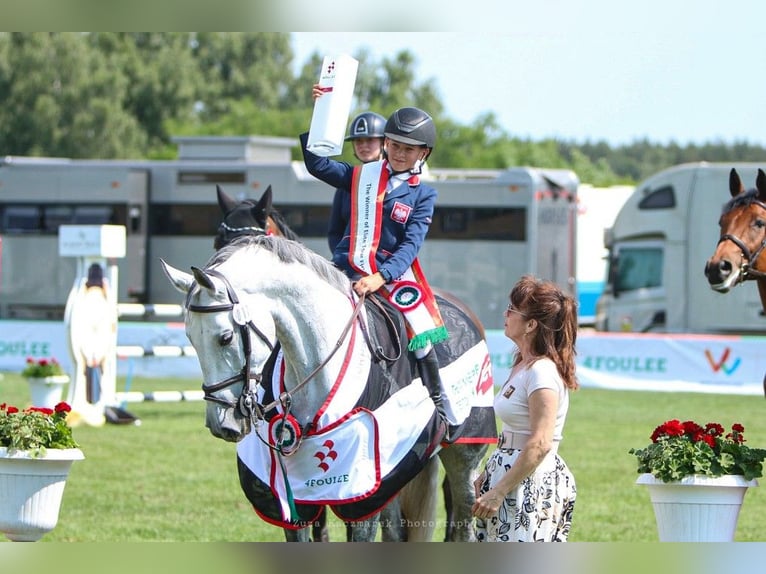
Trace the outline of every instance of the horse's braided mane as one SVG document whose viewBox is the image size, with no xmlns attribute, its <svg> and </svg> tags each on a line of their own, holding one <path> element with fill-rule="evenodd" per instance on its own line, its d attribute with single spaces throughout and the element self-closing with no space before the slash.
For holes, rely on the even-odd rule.
<svg viewBox="0 0 766 574">
<path fill-rule="evenodd" d="M 276 236 L 257 236 L 248 235 L 237 237 L 214 253 L 207 263 L 206 268 L 214 267 L 226 261 L 235 253 L 243 249 L 254 248 L 262 248 L 272 253 L 281 261 L 285 263 L 292 263 L 296 262 L 304 265 L 331 285 L 345 294 L 349 294 L 349 280 L 346 275 L 325 258 L 315 253 L 299 242 Z"/>
<path fill-rule="evenodd" d="M 734 209 L 748 206 L 759 200 L 759 193 L 757 189 L 751 189 L 734 197 L 723 206 L 722 213 L 723 215 Z"/>
</svg>

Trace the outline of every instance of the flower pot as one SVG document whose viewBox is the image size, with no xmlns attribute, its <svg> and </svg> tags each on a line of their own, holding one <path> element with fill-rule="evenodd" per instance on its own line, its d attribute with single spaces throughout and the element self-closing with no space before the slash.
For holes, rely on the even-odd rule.
<svg viewBox="0 0 766 574">
<path fill-rule="evenodd" d="M 62 400 L 63 386 L 69 382 L 69 377 L 66 375 L 57 375 L 40 378 L 28 378 L 29 387 L 33 406 L 40 407 L 53 408 Z"/>
<path fill-rule="evenodd" d="M 734 540 L 739 513 L 747 488 L 758 486 L 757 480 L 746 481 L 741 475 L 728 475 L 720 477 L 712 477 L 701 475 L 688 476 L 679 481 L 665 483 L 651 474 L 647 473 L 639 476 L 635 484 L 647 486 L 654 509 L 660 542 L 730 542 Z"/>
<path fill-rule="evenodd" d="M 15 451 L 11 453 L 4 447 L 0 447 L 0 531 L 11 541 L 37 541 L 56 526 L 66 480 L 73 461 L 85 459 L 81 449 L 48 449 L 43 456 L 35 458 L 26 451 Z"/>
</svg>

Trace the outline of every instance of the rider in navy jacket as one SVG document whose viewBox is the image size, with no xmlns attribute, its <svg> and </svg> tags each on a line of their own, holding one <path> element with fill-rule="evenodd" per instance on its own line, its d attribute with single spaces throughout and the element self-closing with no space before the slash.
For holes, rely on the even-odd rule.
<svg viewBox="0 0 766 574">
<path fill-rule="evenodd" d="M 400 179 L 392 190 L 387 193 L 383 203 L 383 217 L 381 225 L 380 241 L 376 257 L 379 272 L 387 283 L 403 274 L 412 264 L 421 248 L 432 220 L 437 194 L 435 189 L 421 182 L 415 173 L 405 172 L 404 175 L 395 174 Z M 348 206 L 342 206 L 341 210 L 350 211 L 352 177 L 354 166 L 316 155 L 306 149 L 308 133 L 300 135 L 305 165 L 309 173 L 332 186 L 348 191 L 343 201 Z M 353 277 L 357 272 L 349 264 L 350 231 L 348 221 L 344 235 L 334 250 L 332 259 L 334 264 Z M 411 208 L 406 221 L 400 222 L 391 217 L 396 203 L 403 204 Z"/>
<path fill-rule="evenodd" d="M 350 124 L 348 134 L 344 141 L 351 141 L 354 155 L 359 162 L 366 163 L 383 159 L 384 128 L 386 123 L 386 118 L 372 111 L 365 111 L 356 116 Z M 349 221 L 351 208 L 348 189 L 338 188 L 334 194 L 327 235 L 330 252 L 334 253 L 336 246 L 347 233 L 346 229 Z M 323 91 L 318 91 L 316 97 L 321 97 Z"/>
<path fill-rule="evenodd" d="M 390 116 L 384 129 L 385 160 L 382 169 L 389 169 L 388 190 L 384 196 L 377 249 L 375 253 L 377 272 L 361 277 L 349 262 L 351 222 L 347 223 L 344 235 L 335 248 L 333 254 L 333 263 L 356 281 L 353 286 L 358 295 L 375 292 L 384 285 L 401 276 L 413 265 L 424 241 L 433 218 L 437 191 L 428 185 L 420 182 L 421 168 L 435 146 L 436 132 L 432 118 L 419 108 L 405 107 L 397 110 Z M 300 135 L 304 162 L 309 173 L 329 185 L 346 191 L 347 201 L 350 205 L 354 171 L 354 166 L 314 154 L 307 149 L 308 133 Z M 422 380 L 447 428 L 447 419 L 441 393 L 441 382 L 437 357 L 432 345 L 429 341 L 425 346 L 414 350 Z"/>
</svg>

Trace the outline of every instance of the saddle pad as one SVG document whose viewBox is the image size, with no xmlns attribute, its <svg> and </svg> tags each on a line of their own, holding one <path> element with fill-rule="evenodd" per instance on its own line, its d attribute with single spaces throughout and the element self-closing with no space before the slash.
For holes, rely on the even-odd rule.
<svg viewBox="0 0 766 574">
<path fill-rule="evenodd" d="M 440 368 L 440 375 L 442 383 L 442 398 L 449 424 L 458 425 L 463 423 L 470 414 L 473 406 L 487 407 L 493 405 L 492 378 L 488 349 L 486 343 L 483 339 L 450 364 Z"/>
<path fill-rule="evenodd" d="M 265 444 L 268 439 L 266 425 L 261 425 L 237 444 L 237 454 L 244 465 L 260 480 L 269 485 L 272 495 L 279 500 L 284 522 L 291 522 L 288 486 L 295 502 L 331 505 L 359 501 L 373 494 L 386 478 L 414 447 L 418 438 L 430 422 L 434 412 L 434 406 L 425 388 L 419 384 L 411 384 L 393 395 L 374 412 L 359 408 L 345 418 L 315 434 L 306 436 L 293 454 L 278 460 L 279 455 Z"/>
</svg>

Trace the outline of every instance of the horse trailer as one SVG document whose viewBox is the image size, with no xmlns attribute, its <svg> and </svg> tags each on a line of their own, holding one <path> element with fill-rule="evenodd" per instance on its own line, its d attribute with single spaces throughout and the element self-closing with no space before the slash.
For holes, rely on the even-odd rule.
<svg viewBox="0 0 766 574">
<path fill-rule="evenodd" d="M 217 184 L 236 199 L 257 198 L 271 184 L 276 207 L 307 247 L 329 257 L 326 234 L 334 190 L 308 174 L 302 162 L 291 161 L 291 150 L 299 145 L 296 138 L 250 137 L 174 137 L 180 153 L 177 160 L 91 160 L 8 157 L 0 160 L 0 319 L 60 319 L 75 275 L 75 261 L 57 256 L 57 233 L 60 224 L 123 224 L 127 231 L 127 256 L 117 261 L 120 303 L 166 304 L 179 302 L 179 297 L 161 270 L 160 258 L 181 269 L 204 265 L 213 253 L 213 238 L 221 219 L 214 188 Z M 439 192 L 434 220 L 419 258 L 431 284 L 453 293 L 472 308 L 487 328 L 502 328 L 504 307 L 510 287 L 525 272 L 552 280 L 575 295 L 577 189 L 580 182 L 572 171 L 520 167 L 501 170 L 432 170 L 424 175 Z"/>
<path fill-rule="evenodd" d="M 747 186 L 753 188 L 759 163 L 716 164 L 703 162 L 680 165 L 661 171 L 638 185 L 616 216 L 613 226 L 604 233 L 604 241 L 609 260 L 605 289 L 597 304 L 595 328 L 602 331 L 757 334 L 766 332 L 766 323 L 755 282 L 747 282 L 724 294 L 712 290 L 704 274 L 705 263 L 713 254 L 720 236 L 719 221 L 722 209 L 729 199 L 729 173 L 735 167 Z"/>
</svg>

